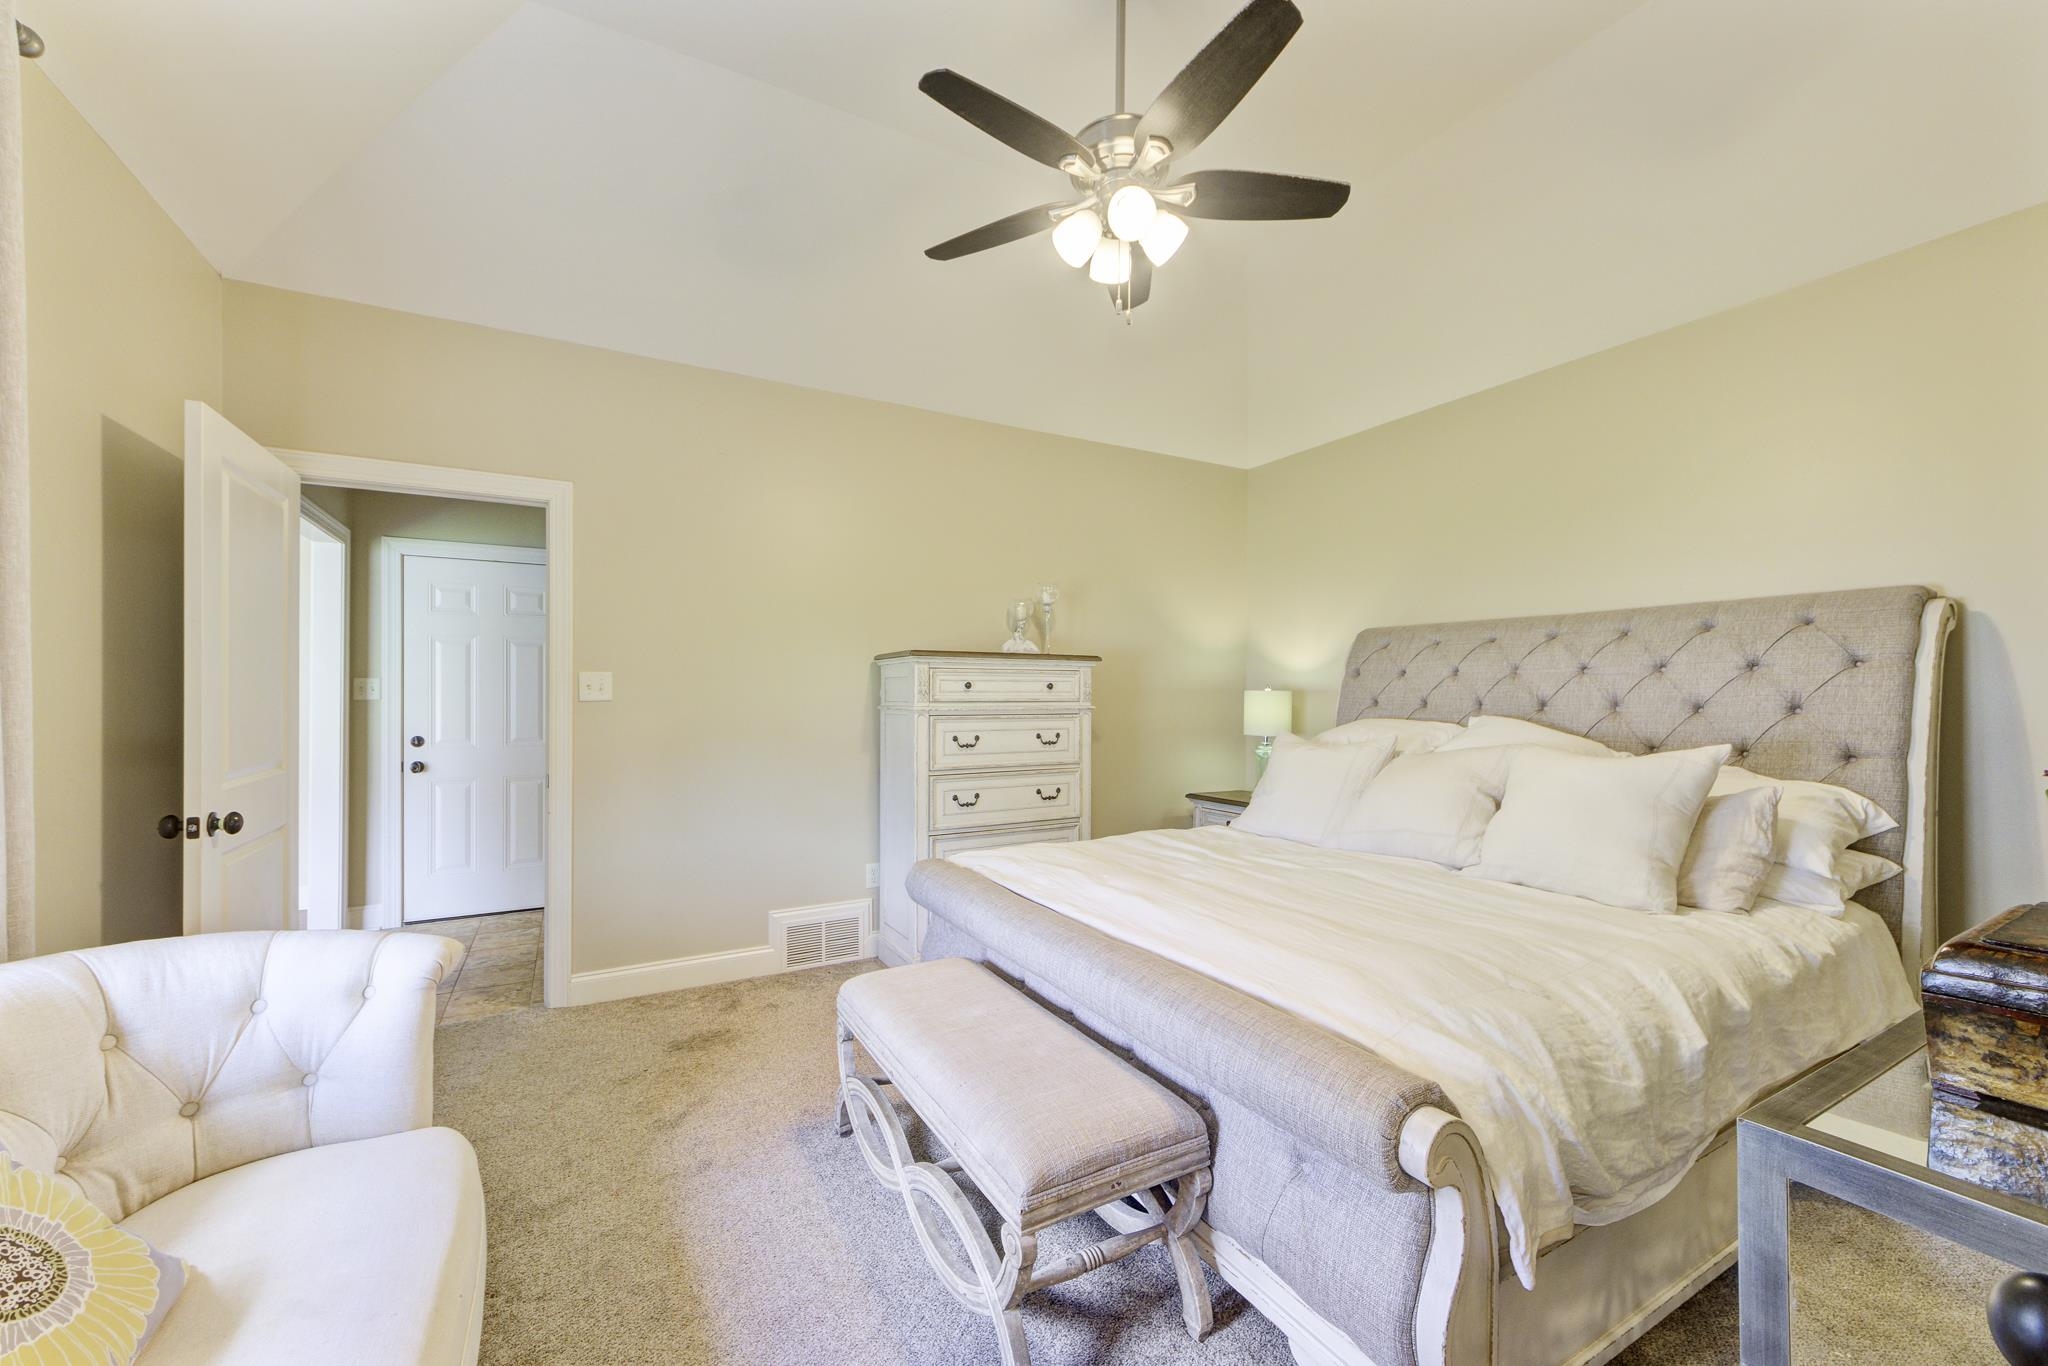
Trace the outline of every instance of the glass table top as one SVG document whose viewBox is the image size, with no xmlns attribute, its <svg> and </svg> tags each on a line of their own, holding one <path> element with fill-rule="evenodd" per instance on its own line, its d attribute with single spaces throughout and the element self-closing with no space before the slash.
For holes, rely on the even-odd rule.
<svg viewBox="0 0 2048 1366">
<path fill-rule="evenodd" d="M 1807 1120 L 1809 1127 L 1911 1163 L 1926 1165 L 1928 1158 L 1932 1091 L 1926 1050 L 1923 1046 Z"/>
</svg>

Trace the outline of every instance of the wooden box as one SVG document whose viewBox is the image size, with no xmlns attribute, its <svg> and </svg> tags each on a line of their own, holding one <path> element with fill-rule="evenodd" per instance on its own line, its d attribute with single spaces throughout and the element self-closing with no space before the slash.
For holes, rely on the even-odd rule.
<svg viewBox="0 0 2048 1366">
<path fill-rule="evenodd" d="M 1948 941 L 1921 974 L 1933 1100 L 1930 1130 L 1930 1164 L 1946 1173 L 2048 1204 L 2048 903 L 2017 907 Z"/>
</svg>

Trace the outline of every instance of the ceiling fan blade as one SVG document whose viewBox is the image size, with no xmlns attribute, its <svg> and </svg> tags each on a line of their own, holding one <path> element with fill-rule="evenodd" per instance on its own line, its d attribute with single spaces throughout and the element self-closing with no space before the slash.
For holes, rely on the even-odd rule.
<svg viewBox="0 0 2048 1366">
<path fill-rule="evenodd" d="M 1176 156 L 1185 155 L 1215 130 L 1264 74 L 1302 24 L 1302 14 L 1290 0 L 1251 0 L 1179 73 L 1144 114 L 1135 132 L 1135 145 L 1142 148 L 1150 135 L 1166 138 Z"/>
<path fill-rule="evenodd" d="M 942 261 L 951 260 L 1025 238 L 1055 227 L 1053 211 L 1067 206 L 1065 201 L 1056 201 L 1018 212 L 967 232 L 927 249 L 925 253 L 931 259 Z"/>
<path fill-rule="evenodd" d="M 1149 299 L 1154 267 L 1142 250 L 1134 248 L 1132 252 L 1132 273 L 1129 283 L 1127 310 L 1133 310 Z"/>
<path fill-rule="evenodd" d="M 1341 182 L 1241 170 L 1207 170 L 1190 173 L 1178 182 L 1195 188 L 1193 200 L 1176 210 L 1185 217 L 1224 220 L 1281 220 L 1327 218 L 1338 212 L 1348 200 L 1351 186 Z"/>
<path fill-rule="evenodd" d="M 920 90 L 982 131 L 1031 158 L 1058 170 L 1066 158 L 1077 157 L 1091 170 L 1096 168 L 1095 154 L 1066 131 L 987 88 L 951 70 L 941 69 L 929 72 L 919 81 Z"/>
</svg>

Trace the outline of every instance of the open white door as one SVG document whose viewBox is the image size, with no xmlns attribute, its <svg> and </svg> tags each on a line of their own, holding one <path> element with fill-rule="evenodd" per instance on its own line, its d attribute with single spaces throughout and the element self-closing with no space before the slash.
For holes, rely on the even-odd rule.
<svg viewBox="0 0 2048 1366">
<path fill-rule="evenodd" d="M 289 928 L 296 899 L 295 855 L 300 487 L 296 473 L 202 402 L 186 402 L 184 602 L 184 784 L 186 827 L 183 897 L 184 932 Z"/>
</svg>

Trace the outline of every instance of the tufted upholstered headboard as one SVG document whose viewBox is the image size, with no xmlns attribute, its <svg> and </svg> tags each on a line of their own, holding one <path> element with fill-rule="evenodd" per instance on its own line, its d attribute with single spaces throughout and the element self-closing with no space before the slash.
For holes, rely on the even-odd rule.
<svg viewBox="0 0 2048 1366">
<path fill-rule="evenodd" d="M 1576 614 L 1369 629 L 1357 635 L 1341 682 L 1338 722 L 1373 716 L 1459 721 L 1481 713 L 1530 719 L 1636 753 L 1730 743 L 1736 763 L 1768 776 L 1831 782 L 1864 793 L 1900 821 L 1901 829 L 1861 845 L 1904 863 L 1908 872 L 1859 896 L 1891 926 L 1909 970 L 1916 971 L 1938 943 L 1932 878 L 1941 663 L 1955 605 L 1922 587 L 1895 587 Z"/>
</svg>

